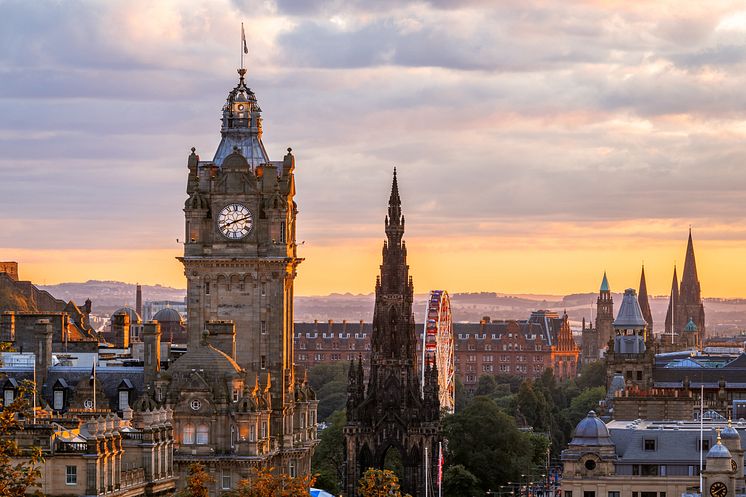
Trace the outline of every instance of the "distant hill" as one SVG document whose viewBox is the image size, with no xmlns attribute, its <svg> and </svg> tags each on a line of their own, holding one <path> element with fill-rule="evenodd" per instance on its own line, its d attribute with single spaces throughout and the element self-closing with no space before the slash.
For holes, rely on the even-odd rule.
<svg viewBox="0 0 746 497">
<path fill-rule="evenodd" d="M 494 319 L 527 319 L 533 310 L 548 309 L 561 313 L 566 310 L 574 327 L 578 328 L 583 318 L 590 322 L 595 318 L 596 293 L 571 294 L 566 296 L 554 295 L 533 295 L 529 294 L 511 295 L 497 292 L 451 293 L 453 321 L 478 322 L 484 315 Z M 329 320 L 368 321 L 372 319 L 374 294 L 365 294 L 336 293 L 324 296 L 296 296 L 295 301 L 295 321 Z M 59 299 L 72 300 L 81 305 L 87 297 L 92 299 L 94 314 L 105 315 L 125 305 L 134 306 L 136 288 L 134 284 L 111 281 L 100 281 L 93 280 L 82 283 L 66 283 L 38 287 Z M 746 299 L 705 299 L 708 329 L 708 334 L 729 334 L 746 329 Z M 183 301 L 187 290 L 155 285 L 143 285 L 143 300 L 168 300 Z M 668 297 L 653 297 L 650 301 L 656 333 L 663 329 L 668 301 Z M 428 294 L 416 294 L 414 305 L 415 318 L 420 322 L 424 317 Z M 32 305 L 12 295 L 4 295 L 0 284 L 0 309 L 4 305 L 20 306 Z M 622 299 L 622 294 L 614 292 L 615 313 Z"/>
<path fill-rule="evenodd" d="M 93 313 L 98 314 L 108 314 L 123 306 L 135 307 L 136 297 L 136 285 L 115 281 L 108 281 L 91 280 L 81 283 L 65 283 L 41 286 L 39 288 L 47 291 L 59 299 L 72 300 L 81 305 L 88 297 L 93 301 Z M 142 285 L 143 301 L 156 300 L 164 300 L 183 301 L 187 290 L 155 285 Z"/>
</svg>

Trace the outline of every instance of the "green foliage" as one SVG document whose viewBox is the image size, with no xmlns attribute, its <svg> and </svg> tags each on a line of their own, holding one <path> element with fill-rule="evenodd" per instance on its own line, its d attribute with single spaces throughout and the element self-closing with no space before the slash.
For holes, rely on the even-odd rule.
<svg viewBox="0 0 746 497">
<path fill-rule="evenodd" d="M 470 497 L 482 494 L 478 479 L 461 464 L 457 464 L 449 467 L 443 474 L 443 495 L 446 497 Z"/>
<path fill-rule="evenodd" d="M 570 424 L 574 427 L 580 420 L 586 416 L 589 411 L 597 409 L 599 401 L 605 397 L 606 393 L 605 387 L 598 386 L 593 388 L 589 388 L 583 391 L 576 397 L 572 400 L 569 407 L 565 409 L 564 414 Z"/>
<path fill-rule="evenodd" d="M 331 414 L 338 410 L 344 409 L 347 397 L 346 391 L 347 387 L 348 370 L 349 364 L 344 362 L 337 362 L 329 364 L 319 364 L 313 367 L 309 371 L 309 383 L 311 387 L 316 393 L 317 399 L 319 402 L 317 416 L 319 421 L 326 421 Z"/>
<path fill-rule="evenodd" d="M 15 437 L 16 433 L 23 429 L 20 418 L 32 416 L 29 399 L 34 393 L 33 383 L 25 380 L 19 387 L 17 396 L 10 405 L 5 405 L 0 413 L 0 495 L 7 497 L 21 497 L 27 495 L 42 495 L 39 490 L 31 491 L 32 488 L 39 486 L 37 482 L 41 475 L 38 465 L 43 462 L 42 452 L 39 447 L 24 449 L 19 446 Z"/>
<path fill-rule="evenodd" d="M 320 441 L 314 453 L 312 461 L 312 472 L 317 475 L 316 485 L 335 495 L 340 494 L 341 483 L 343 476 L 344 450 L 344 438 L 343 429 L 346 422 L 346 415 L 344 411 L 335 411 L 327 420 L 328 426 L 320 432 Z"/>
<path fill-rule="evenodd" d="M 583 366 L 581 370 L 580 374 L 576 380 L 576 383 L 579 389 L 584 390 L 588 388 L 606 386 L 606 360 L 599 360 Z"/>
<path fill-rule="evenodd" d="M 519 431 L 513 418 L 500 410 L 494 401 L 486 397 L 476 397 L 466 408 L 446 418 L 443 424 L 445 437 L 448 441 L 446 460 L 449 466 L 461 464 L 478 479 L 481 489 L 496 488 L 505 481 L 515 479 L 531 465 L 533 450 L 529 436 Z"/>
</svg>

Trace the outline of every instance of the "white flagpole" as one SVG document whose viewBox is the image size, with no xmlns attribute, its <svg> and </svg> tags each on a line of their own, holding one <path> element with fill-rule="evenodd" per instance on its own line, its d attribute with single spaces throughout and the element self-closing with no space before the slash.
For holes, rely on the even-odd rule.
<svg viewBox="0 0 746 497">
<path fill-rule="evenodd" d="M 424 453 L 425 457 L 425 465 L 424 469 L 425 479 L 425 497 L 428 497 L 428 483 L 429 485 L 428 478 L 428 449 L 427 444 L 424 449 L 425 449 Z"/>
<path fill-rule="evenodd" d="M 701 385 L 700 398 L 700 450 L 699 473 L 699 482 L 700 496 L 702 496 L 703 488 L 703 478 L 702 474 L 703 462 L 703 422 L 704 404 L 703 406 L 704 399 L 703 395 L 704 391 L 704 385 L 702 381 Z"/>
<path fill-rule="evenodd" d="M 442 497 L 442 481 L 443 465 L 442 446 L 442 442 L 439 442 L 439 455 L 438 466 L 439 470 L 438 475 L 438 493 L 439 497 Z"/>
<path fill-rule="evenodd" d="M 96 367 L 97 358 L 97 354 L 94 358 L 93 369 L 93 409 L 95 413 L 95 411 L 97 406 L 96 401 Z"/>
<path fill-rule="evenodd" d="M 241 33 L 240 54 L 240 68 L 244 70 L 244 42 L 245 36 L 243 22 L 241 24 Z"/>
<path fill-rule="evenodd" d="M 36 424 L 36 390 L 37 386 L 36 371 L 36 358 L 34 355 L 33 381 L 33 388 L 32 392 L 33 398 L 33 423 Z"/>
</svg>

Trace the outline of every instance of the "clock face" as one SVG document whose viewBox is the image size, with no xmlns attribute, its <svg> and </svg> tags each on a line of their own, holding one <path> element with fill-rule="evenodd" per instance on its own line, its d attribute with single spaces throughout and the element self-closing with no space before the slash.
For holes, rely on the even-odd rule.
<svg viewBox="0 0 746 497">
<path fill-rule="evenodd" d="M 89 399 L 88 399 L 84 401 L 84 406 L 86 409 L 90 409 L 93 408 L 93 402 Z"/>
<path fill-rule="evenodd" d="M 731 467 L 733 472 L 736 472 L 738 468 L 738 464 L 737 463 L 735 460 L 731 459 Z"/>
<path fill-rule="evenodd" d="M 197 411 L 201 408 L 201 404 L 200 400 L 196 399 L 195 399 L 191 401 L 190 405 L 191 409 Z"/>
<path fill-rule="evenodd" d="M 724 483 L 720 482 L 716 482 L 711 485 L 709 492 L 711 497 L 726 497 L 728 493 L 727 487 Z"/>
<path fill-rule="evenodd" d="M 218 216 L 217 225 L 222 235 L 231 240 L 239 240 L 247 236 L 250 232 L 253 226 L 253 216 L 246 206 L 239 204 L 229 204 L 222 209 Z"/>
</svg>

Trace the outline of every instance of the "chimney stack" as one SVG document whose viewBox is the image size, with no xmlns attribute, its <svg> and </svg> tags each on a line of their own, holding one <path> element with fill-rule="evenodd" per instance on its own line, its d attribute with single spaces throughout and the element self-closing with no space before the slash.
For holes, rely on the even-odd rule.
<svg viewBox="0 0 746 497">
<path fill-rule="evenodd" d="M 140 284 L 138 283 L 136 287 L 136 311 L 138 315 L 142 317 L 142 288 Z"/>
<path fill-rule="evenodd" d="M 49 319 L 40 319 L 36 321 L 35 331 L 35 348 L 34 352 L 35 356 L 36 380 L 38 385 L 43 386 L 46 382 L 48 371 L 52 364 L 52 336 L 53 334 L 52 325 Z M 37 387 L 37 391 L 41 391 L 41 387 Z"/>
</svg>

